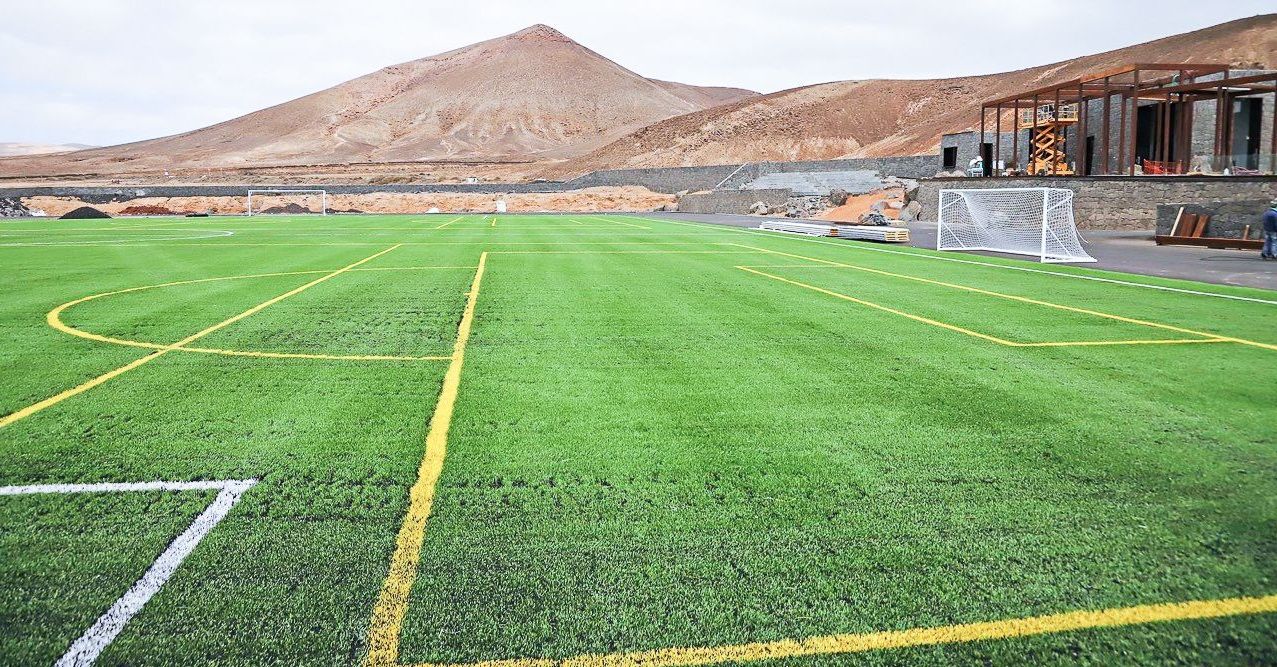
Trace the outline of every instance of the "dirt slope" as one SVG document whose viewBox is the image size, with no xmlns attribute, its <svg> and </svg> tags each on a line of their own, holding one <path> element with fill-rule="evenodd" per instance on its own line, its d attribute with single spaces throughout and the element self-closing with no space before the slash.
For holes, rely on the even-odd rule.
<svg viewBox="0 0 1277 667">
<path fill-rule="evenodd" d="M 94 172 L 118 173 L 161 168 L 220 167 L 254 164 L 319 164 L 344 162 L 479 159 L 488 160 L 560 158 L 584 153 L 653 122 L 756 94 L 746 90 L 698 87 L 647 79 L 578 44 L 549 26 L 536 25 L 516 33 L 427 58 L 392 66 L 319 92 L 213 126 L 175 136 L 49 158 L 0 162 L 0 174 Z"/>
<path fill-rule="evenodd" d="M 62 153 L 86 149 L 93 147 L 85 144 L 51 144 L 20 142 L 0 142 L 0 157 L 32 155 Z"/>
<path fill-rule="evenodd" d="M 546 169 L 544 177 L 564 177 L 603 168 L 721 164 L 751 161 L 829 159 L 841 157 L 925 154 L 937 151 L 940 134 L 972 128 L 978 121 L 978 105 L 982 101 L 1132 62 L 1226 62 L 1244 68 L 1277 68 L 1277 18 L 1277 14 L 1239 20 L 1122 49 L 1025 70 L 976 77 L 930 80 L 879 80 L 835 82 L 782 91 L 658 122 L 596 151 Z"/>
</svg>

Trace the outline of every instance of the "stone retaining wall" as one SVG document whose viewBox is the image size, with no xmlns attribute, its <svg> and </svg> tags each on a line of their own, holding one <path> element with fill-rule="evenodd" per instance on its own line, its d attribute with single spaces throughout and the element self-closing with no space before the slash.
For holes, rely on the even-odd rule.
<svg viewBox="0 0 1277 667">
<path fill-rule="evenodd" d="M 716 190 L 711 192 L 688 194 L 679 198 L 678 205 L 680 212 L 698 213 L 743 214 L 749 213 L 749 208 L 755 203 L 760 201 L 771 207 L 784 207 L 793 193 L 787 189 L 763 189 L 761 190 Z"/>
<path fill-rule="evenodd" d="M 939 189 L 948 188 L 1011 188 L 1044 187 L 1068 188 L 1074 192 L 1074 210 L 1078 227 L 1084 229 L 1128 229 L 1153 230 L 1158 224 L 1158 205 L 1199 205 L 1207 207 L 1258 201 L 1267 201 L 1277 196 L 1277 176 L 1233 177 L 1152 176 L 1134 177 L 1101 176 L 1092 177 L 933 178 L 921 180 L 915 198 L 924 208 L 920 219 L 935 220 Z M 1262 209 L 1255 209 L 1255 215 L 1262 213 Z"/>
<path fill-rule="evenodd" d="M 685 191 L 707 190 L 711 189 L 738 169 L 741 165 L 735 164 L 695 167 L 683 167 L 607 170 L 593 172 L 567 181 L 564 185 L 572 189 L 600 186 L 636 185 L 646 187 L 652 191 L 670 194 Z"/>
</svg>

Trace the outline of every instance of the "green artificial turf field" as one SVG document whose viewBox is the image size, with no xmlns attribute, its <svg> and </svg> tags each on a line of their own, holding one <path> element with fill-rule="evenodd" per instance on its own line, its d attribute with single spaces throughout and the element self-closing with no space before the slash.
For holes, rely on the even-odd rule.
<svg viewBox="0 0 1277 667">
<path fill-rule="evenodd" d="M 285 216 L 281 217 L 7 222 L 0 224 L 0 589 L 0 664 L 51 664 L 65 655 L 103 665 L 493 663 L 491 667 L 725 664 L 769 660 L 773 665 L 1015 663 L 1275 663 L 1277 650 L 1277 293 L 629 216 Z"/>
</svg>

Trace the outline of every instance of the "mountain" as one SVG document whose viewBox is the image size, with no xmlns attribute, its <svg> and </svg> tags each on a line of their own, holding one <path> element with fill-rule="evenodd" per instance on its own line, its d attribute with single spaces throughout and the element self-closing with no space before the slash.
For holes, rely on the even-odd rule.
<svg viewBox="0 0 1277 667">
<path fill-rule="evenodd" d="M 563 177 L 603 168 L 701 165 L 770 160 L 805 160 L 937 153 L 941 134 L 976 127 L 980 102 L 1070 79 L 1084 74 L 1134 62 L 1180 63 L 1191 62 L 1225 62 L 1241 68 L 1277 68 L 1277 14 L 1238 20 L 1113 51 L 1008 73 L 950 79 L 841 81 L 798 88 L 752 98 L 657 122 L 584 156 L 548 167 L 540 176 Z"/>
<path fill-rule="evenodd" d="M 89 145 L 72 143 L 64 144 L 50 144 L 19 142 L 0 142 L 0 157 L 48 154 L 63 153 L 81 150 L 94 147 Z"/>
<path fill-rule="evenodd" d="M 757 95 L 742 89 L 707 88 L 647 79 L 586 48 L 549 26 L 534 25 L 519 32 L 426 58 L 391 66 L 325 90 L 209 127 L 169 137 L 80 152 L 57 159 L 24 160 L 19 171 L 31 174 L 33 169 L 115 172 L 177 168 L 218 167 L 276 164 L 446 160 L 524 160 L 562 158 L 582 154 L 653 122 Z"/>
</svg>

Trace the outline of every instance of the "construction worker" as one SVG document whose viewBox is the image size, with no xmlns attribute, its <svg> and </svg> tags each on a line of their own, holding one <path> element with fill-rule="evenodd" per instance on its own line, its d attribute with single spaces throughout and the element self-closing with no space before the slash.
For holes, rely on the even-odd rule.
<svg viewBox="0 0 1277 667">
<path fill-rule="evenodd" d="M 982 157 L 978 152 L 977 155 L 969 161 L 969 166 L 967 175 L 970 177 L 980 177 L 984 175 L 984 165 Z"/>
<path fill-rule="evenodd" d="M 1277 197 L 1270 202 L 1270 208 L 1264 213 L 1263 218 L 1264 243 L 1261 253 L 1262 259 L 1273 259 L 1277 258 Z"/>
</svg>

